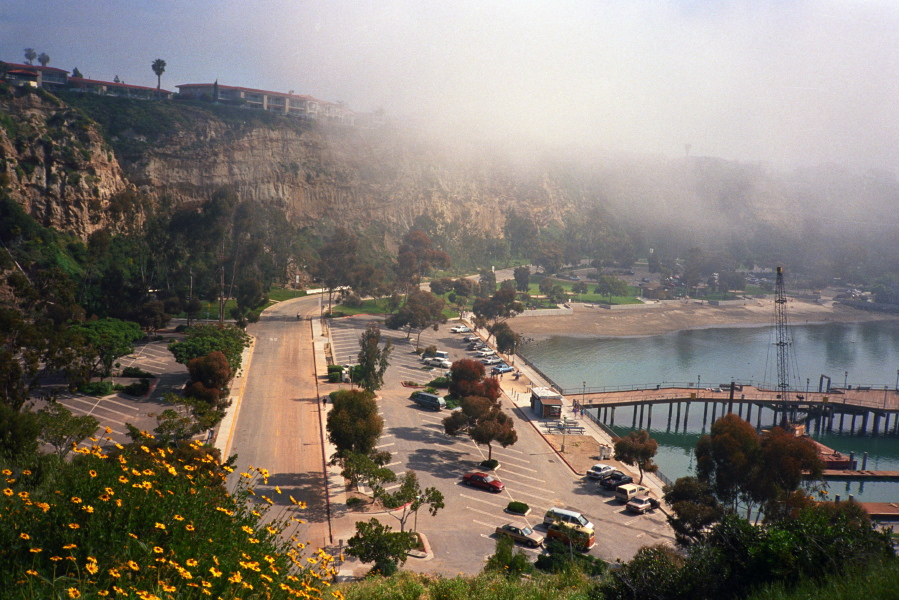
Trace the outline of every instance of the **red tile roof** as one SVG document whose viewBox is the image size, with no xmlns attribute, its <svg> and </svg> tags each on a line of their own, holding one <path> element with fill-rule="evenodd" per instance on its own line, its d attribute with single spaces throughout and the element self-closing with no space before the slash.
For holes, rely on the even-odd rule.
<svg viewBox="0 0 899 600">
<path fill-rule="evenodd" d="M 46 71 L 50 71 L 64 73 L 68 74 L 68 71 L 52 67 L 46 67 L 39 65 L 31 65 L 15 63 L 4 63 L 13 68 L 32 70 Z"/>
</svg>

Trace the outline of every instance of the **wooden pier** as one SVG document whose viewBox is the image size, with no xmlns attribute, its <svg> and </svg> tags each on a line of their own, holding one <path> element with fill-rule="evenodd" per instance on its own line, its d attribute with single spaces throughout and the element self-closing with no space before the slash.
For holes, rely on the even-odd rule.
<svg viewBox="0 0 899 600">
<path fill-rule="evenodd" d="M 702 404 L 703 425 L 714 422 L 717 417 L 733 412 L 753 424 L 753 416 L 758 429 L 781 423 L 781 412 L 786 408 L 790 422 L 804 422 L 809 432 L 830 432 L 834 430 L 856 434 L 899 435 L 899 392 L 889 388 L 835 389 L 825 392 L 790 392 L 787 404 L 782 401 L 778 391 L 763 389 L 749 385 L 708 388 L 684 387 L 659 387 L 652 388 L 596 391 L 570 389 L 562 391 L 570 398 L 578 402 L 581 409 L 596 409 L 599 422 L 614 426 L 615 409 L 619 407 L 635 407 L 632 425 L 643 427 L 644 420 L 649 428 L 653 418 L 653 406 L 668 405 L 668 424 L 674 419 L 676 431 L 682 422 L 686 424 L 692 404 Z M 762 421 L 762 408 L 774 413 L 773 417 Z"/>
</svg>

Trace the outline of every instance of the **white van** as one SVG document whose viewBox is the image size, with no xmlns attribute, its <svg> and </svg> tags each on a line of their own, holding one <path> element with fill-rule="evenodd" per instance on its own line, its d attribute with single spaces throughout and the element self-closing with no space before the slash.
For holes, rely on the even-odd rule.
<svg viewBox="0 0 899 600">
<path fill-rule="evenodd" d="M 547 526 L 556 522 L 561 522 L 589 529 L 594 529 L 594 525 L 585 517 L 580 513 L 564 509 L 554 508 L 550 508 L 546 513 L 543 521 Z"/>
<path fill-rule="evenodd" d="M 636 496 L 647 493 L 650 490 L 645 486 L 634 484 L 625 484 L 617 487 L 615 493 L 616 499 L 623 503 L 626 503 Z"/>
<path fill-rule="evenodd" d="M 434 357 L 446 360 L 450 359 L 449 358 L 449 353 L 446 351 L 441 351 L 439 350 L 434 353 Z"/>
</svg>

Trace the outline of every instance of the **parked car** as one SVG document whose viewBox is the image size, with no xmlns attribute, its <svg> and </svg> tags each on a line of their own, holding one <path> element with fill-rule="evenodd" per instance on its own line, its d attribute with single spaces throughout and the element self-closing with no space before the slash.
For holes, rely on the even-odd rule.
<svg viewBox="0 0 899 600">
<path fill-rule="evenodd" d="M 435 357 L 427 358 L 423 361 L 425 365 L 448 369 L 452 367 L 452 362 L 446 359 L 442 358 Z"/>
<path fill-rule="evenodd" d="M 616 470 L 610 465 L 599 463 L 594 465 L 588 470 L 586 474 L 588 478 L 600 480 L 603 479 L 606 474 L 612 474 L 610 473 Z"/>
<path fill-rule="evenodd" d="M 485 365 L 495 365 L 503 362 L 501 358 L 497 356 L 493 355 L 494 356 L 489 356 L 485 358 L 480 361 Z"/>
<path fill-rule="evenodd" d="M 462 325 L 458 325 L 448 329 L 452 333 L 470 333 L 472 330 L 468 326 Z"/>
<path fill-rule="evenodd" d="M 480 350 L 485 348 L 487 347 L 486 343 L 479 341 L 475 342 L 473 342 L 468 345 L 467 349 L 470 351 Z"/>
<path fill-rule="evenodd" d="M 660 503 L 657 499 L 647 496 L 636 496 L 627 503 L 626 508 L 629 511 L 638 514 L 642 514 L 660 507 Z"/>
<path fill-rule="evenodd" d="M 595 545 L 595 532 L 593 529 L 579 526 L 574 524 L 560 522 L 556 522 L 548 525 L 547 530 L 547 539 L 557 539 L 566 544 L 571 544 L 572 547 L 582 551 L 587 551 Z"/>
<path fill-rule="evenodd" d="M 619 471 L 602 480 L 599 483 L 604 489 L 615 490 L 618 486 L 631 483 L 633 482 L 633 478 Z"/>
<path fill-rule="evenodd" d="M 495 350 L 492 349 L 488 347 L 477 351 L 476 356 L 480 357 L 484 358 L 482 357 L 492 356 L 496 354 Z"/>
<path fill-rule="evenodd" d="M 491 374 L 495 375 L 513 372 L 514 368 L 505 363 L 501 363 L 491 369 Z"/>
<path fill-rule="evenodd" d="M 529 527 L 521 527 L 511 524 L 506 524 L 496 528 L 495 533 L 499 536 L 506 536 L 511 538 L 516 541 L 526 544 L 534 549 L 544 544 L 544 536 L 536 532 Z"/>
<path fill-rule="evenodd" d="M 480 341 L 480 339 L 477 335 L 473 334 L 471 335 L 465 336 L 462 341 L 469 342 L 476 342 Z"/>
<path fill-rule="evenodd" d="M 504 484 L 499 480 L 491 475 L 479 472 L 474 472 L 463 475 L 462 482 L 467 485 L 496 493 L 502 492 L 504 489 Z"/>
<path fill-rule="evenodd" d="M 636 497 L 639 496 L 644 496 L 648 494 L 649 488 L 644 486 L 632 483 L 626 483 L 618 486 L 615 491 L 615 498 L 622 503 L 626 504 Z"/>
</svg>

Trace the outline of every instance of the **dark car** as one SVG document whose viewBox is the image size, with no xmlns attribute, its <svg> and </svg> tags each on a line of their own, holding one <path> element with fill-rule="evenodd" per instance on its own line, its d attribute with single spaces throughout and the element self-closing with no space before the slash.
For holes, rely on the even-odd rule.
<svg viewBox="0 0 899 600">
<path fill-rule="evenodd" d="M 545 537 L 528 527 L 521 527 L 511 524 L 506 524 L 496 528 L 495 533 L 499 536 L 506 536 L 523 543 L 533 548 L 543 545 Z"/>
<path fill-rule="evenodd" d="M 478 472 L 464 474 L 462 481 L 463 483 L 469 486 L 487 490 L 496 493 L 502 492 L 504 489 L 504 484 L 499 480 L 491 475 Z"/>
<path fill-rule="evenodd" d="M 606 489 L 613 490 L 617 488 L 618 486 L 634 482 L 632 477 L 616 470 L 614 473 L 599 482 L 599 485 Z"/>
</svg>

